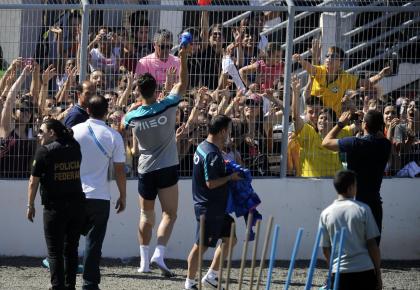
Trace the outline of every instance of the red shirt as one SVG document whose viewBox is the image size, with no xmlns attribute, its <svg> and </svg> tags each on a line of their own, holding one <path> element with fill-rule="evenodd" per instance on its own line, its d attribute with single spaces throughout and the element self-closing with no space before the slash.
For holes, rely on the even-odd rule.
<svg viewBox="0 0 420 290">
<path fill-rule="evenodd" d="M 273 66 L 269 66 L 263 61 L 265 60 L 259 60 L 258 62 L 257 60 L 258 68 L 258 78 L 260 86 L 262 91 L 269 88 L 273 88 L 273 86 L 274 82 L 280 78 L 284 73 L 284 66 L 283 62 L 278 63 Z"/>
</svg>

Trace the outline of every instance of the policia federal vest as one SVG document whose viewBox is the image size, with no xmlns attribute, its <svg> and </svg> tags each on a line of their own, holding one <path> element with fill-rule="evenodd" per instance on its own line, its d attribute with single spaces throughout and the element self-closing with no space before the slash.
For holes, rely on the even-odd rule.
<svg viewBox="0 0 420 290">
<path fill-rule="evenodd" d="M 34 160 L 33 173 L 32 175 L 40 177 L 42 204 L 48 204 L 52 202 L 84 200 L 85 196 L 83 192 L 80 177 L 80 167 L 82 156 L 81 157 L 80 145 L 73 139 L 57 139 L 57 140 L 47 145 L 41 147 Z"/>
</svg>

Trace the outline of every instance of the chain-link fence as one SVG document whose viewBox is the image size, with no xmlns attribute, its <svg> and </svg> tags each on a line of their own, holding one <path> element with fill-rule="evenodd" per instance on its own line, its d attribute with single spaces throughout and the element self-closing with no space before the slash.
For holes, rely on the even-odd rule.
<svg viewBox="0 0 420 290">
<path fill-rule="evenodd" d="M 32 158 L 37 146 L 36 136 L 41 123 L 45 118 L 56 118 L 64 122 L 68 113 L 76 107 L 83 110 L 83 87 L 78 84 L 87 79 L 93 83 L 98 94 L 104 95 L 110 105 L 106 123 L 123 134 L 127 152 L 126 168 L 129 175 L 135 176 L 138 156 L 137 142 L 130 131 L 122 130 L 120 124 L 125 114 L 141 105 L 137 77 L 147 71 L 157 79 L 159 98 L 163 98 L 177 81 L 180 62 L 178 56 L 180 35 L 187 30 L 193 36 L 192 51 L 188 61 L 189 87 L 178 106 L 177 121 L 177 139 L 180 163 L 180 176 L 191 177 L 195 147 L 207 137 L 207 124 L 215 114 L 222 113 L 233 117 L 232 137 L 225 149 L 226 158 L 235 160 L 251 170 L 253 176 L 283 176 L 328 177 L 346 165 L 346 157 L 322 147 L 323 139 L 336 123 L 342 112 L 351 112 L 350 122 L 343 129 L 338 138 L 363 135 L 362 120 L 367 110 L 377 110 L 384 114 L 384 135 L 393 142 L 393 150 L 385 174 L 407 176 L 418 174 L 420 158 L 419 87 L 420 83 L 419 40 L 420 5 L 414 1 L 333 1 L 185 0 L 139 0 L 27 1 L 23 3 L 7 0 L 0 3 L 1 93 L 1 153 L 0 178 L 28 178 Z"/>
</svg>

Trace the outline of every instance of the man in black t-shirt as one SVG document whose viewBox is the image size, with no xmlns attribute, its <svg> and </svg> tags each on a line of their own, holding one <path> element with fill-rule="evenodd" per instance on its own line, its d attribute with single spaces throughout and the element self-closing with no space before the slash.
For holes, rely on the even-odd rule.
<svg viewBox="0 0 420 290">
<path fill-rule="evenodd" d="M 341 130 L 350 120 L 351 116 L 351 112 L 344 112 L 335 126 L 323 140 L 322 146 L 333 151 L 337 151 L 346 153 L 347 168 L 357 173 L 357 189 L 356 200 L 369 204 L 380 232 L 382 228 L 382 220 L 383 212 L 380 191 L 382 180 L 386 165 L 389 159 L 391 151 L 391 143 L 382 133 L 383 125 L 383 117 L 381 113 L 374 110 L 370 110 L 365 114 L 362 124 L 362 128 L 364 132 L 364 136 L 360 138 L 356 137 L 347 137 L 340 139 L 335 138 Z M 380 236 L 377 241 L 379 247 Z"/>
<path fill-rule="evenodd" d="M 203 252 L 209 247 L 215 247 L 219 239 L 222 239 L 222 243 L 228 244 L 231 229 L 231 225 L 234 221 L 232 217 L 226 214 L 226 210 L 228 195 L 228 182 L 240 180 L 241 178 L 238 173 L 227 174 L 224 161 L 221 150 L 224 146 L 226 141 L 230 139 L 230 131 L 231 119 L 224 115 L 216 115 L 210 122 L 208 126 L 209 134 L 206 140 L 199 144 L 194 156 L 194 161 L 192 185 L 194 203 L 194 207 L 197 223 L 197 238 L 188 258 L 188 272 L 185 284 L 185 289 L 197 289 L 197 284 L 194 279 L 198 268 L 199 240 L 199 220 L 201 215 L 205 215 L 204 238 L 204 247 Z M 202 282 L 214 288 L 217 287 L 218 269 L 221 249 L 220 245 L 215 252 L 213 261 L 206 275 L 203 277 Z"/>
<path fill-rule="evenodd" d="M 64 125 L 69 128 L 71 128 L 76 125 L 84 122 L 89 119 L 89 115 L 86 110 L 89 100 L 95 93 L 95 87 L 93 83 L 89 81 L 84 81 L 82 85 L 78 89 L 78 103 L 71 108 L 64 120 Z"/>
</svg>

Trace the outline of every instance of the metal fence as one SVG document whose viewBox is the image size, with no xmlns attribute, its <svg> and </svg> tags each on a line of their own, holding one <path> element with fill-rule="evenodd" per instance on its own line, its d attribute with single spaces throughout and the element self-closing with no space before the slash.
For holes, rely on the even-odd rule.
<svg viewBox="0 0 420 290">
<path fill-rule="evenodd" d="M 353 118 L 340 137 L 361 135 L 361 120 L 368 109 L 376 109 L 384 114 L 385 134 L 394 143 L 386 175 L 412 175 L 420 163 L 420 120 L 419 113 L 420 85 L 419 36 L 420 4 L 415 1 L 328 1 L 230 0 L 222 1 L 136 0 L 28 1 L 25 5 L 9 0 L 0 3 L 1 82 L 0 178 L 25 178 L 29 176 L 31 160 L 37 147 L 36 134 L 43 119 L 52 117 L 63 120 L 68 112 L 78 101 L 77 83 L 89 78 L 109 103 L 108 124 L 118 130 L 124 114 L 140 105 L 136 77 L 145 72 L 153 73 L 159 83 L 159 94 L 163 97 L 177 80 L 179 37 L 186 30 L 193 35 L 192 54 L 189 59 L 190 88 L 179 105 L 177 126 L 185 125 L 189 129 L 179 133 L 180 176 L 191 177 L 194 150 L 207 134 L 207 125 L 214 114 L 225 113 L 233 118 L 232 140 L 226 148 L 226 158 L 231 158 L 250 168 L 254 176 L 282 176 L 329 177 L 346 165 L 345 157 L 322 148 L 321 142 L 342 112 L 350 110 Z M 120 130 L 126 142 L 128 175 L 135 176 L 137 159 L 136 141 L 131 132 Z"/>
</svg>

